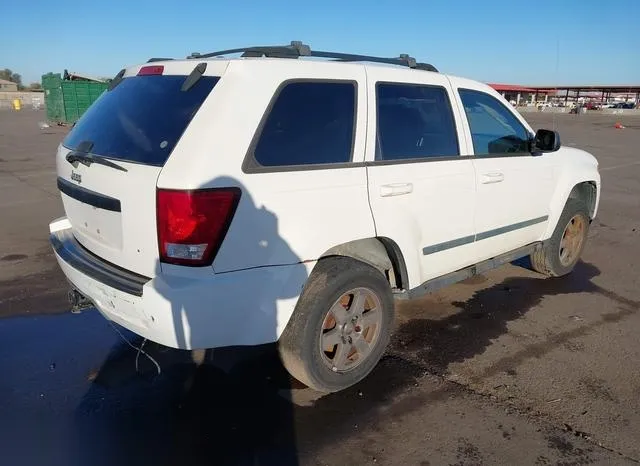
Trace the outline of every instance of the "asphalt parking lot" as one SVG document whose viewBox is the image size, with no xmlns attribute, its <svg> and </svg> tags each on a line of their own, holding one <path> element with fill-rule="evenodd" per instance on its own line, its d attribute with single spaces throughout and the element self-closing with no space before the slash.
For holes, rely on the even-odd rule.
<svg viewBox="0 0 640 466">
<path fill-rule="evenodd" d="M 0 465 L 204 464 L 293 464 L 326 465 L 363 464 L 423 465 L 456 464 L 631 464 L 640 462 L 640 275 L 640 117 L 617 115 L 577 115 L 525 114 L 535 127 L 558 127 L 564 144 L 589 150 L 599 159 L 603 185 L 599 215 L 592 226 L 583 260 L 571 276 L 549 281 L 519 265 L 510 265 L 421 299 L 399 305 L 396 332 L 387 355 L 369 378 L 349 391 L 321 397 L 286 377 L 270 347 L 256 350 L 219 350 L 196 355 L 149 345 L 148 350 L 161 364 L 161 374 L 143 357 L 136 374 L 136 353 L 94 309 L 76 315 L 68 312 L 65 283 L 48 246 L 48 222 L 63 213 L 56 187 L 54 150 L 66 131 L 63 127 L 39 128 L 45 113 L 27 110 L 20 112 L 0 111 L 0 372 Z M 619 120 L 627 129 L 613 129 Z"/>
</svg>

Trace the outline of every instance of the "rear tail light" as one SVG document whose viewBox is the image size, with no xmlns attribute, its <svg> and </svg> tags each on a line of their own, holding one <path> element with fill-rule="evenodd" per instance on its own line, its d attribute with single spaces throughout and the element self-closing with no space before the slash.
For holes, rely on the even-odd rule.
<svg viewBox="0 0 640 466">
<path fill-rule="evenodd" d="M 194 266 L 204 266 L 211 265 L 215 256 L 223 241 L 233 217 L 241 195 L 240 188 L 216 188 L 212 189 L 185 191 L 158 189 L 157 194 L 157 226 L 160 260 L 165 263 Z"/>
</svg>

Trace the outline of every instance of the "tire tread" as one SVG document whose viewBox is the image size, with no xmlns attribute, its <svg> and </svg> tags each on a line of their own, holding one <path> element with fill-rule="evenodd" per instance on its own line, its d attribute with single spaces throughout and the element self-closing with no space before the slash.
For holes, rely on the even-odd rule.
<svg viewBox="0 0 640 466">
<path fill-rule="evenodd" d="M 352 385 L 368 374 L 368 371 L 361 377 L 354 381 L 350 380 L 344 374 L 345 384 L 340 384 L 334 381 L 323 380 L 311 366 L 314 362 L 305 350 L 305 344 L 315 344 L 314 335 L 315 326 L 310 324 L 318 312 L 332 304 L 326 302 L 333 289 L 344 285 L 344 281 L 360 278 L 375 283 L 386 292 L 386 296 L 380 296 L 383 305 L 391 303 L 391 323 L 393 319 L 393 299 L 390 286 L 383 274 L 376 269 L 360 261 L 347 257 L 335 256 L 322 259 L 315 267 L 306 284 L 290 319 L 278 342 L 280 357 L 284 366 L 292 376 L 312 389 L 322 392 L 334 392 Z M 392 325 L 389 324 L 385 334 L 380 335 L 380 344 L 386 347 L 389 340 Z M 357 372 L 360 366 L 352 371 Z"/>
<path fill-rule="evenodd" d="M 569 198 L 557 223 L 552 236 L 545 242 L 541 248 L 533 252 L 530 256 L 531 266 L 537 272 L 550 277 L 559 277 L 570 273 L 575 265 L 575 263 L 567 267 L 562 266 L 557 257 L 557 252 L 564 229 L 566 225 L 573 216 L 580 214 L 586 217 L 587 221 L 590 219 L 587 206 L 583 200 L 575 198 Z M 582 245 L 583 249 L 586 242 L 586 237 Z M 588 231 L 588 221 L 587 223 L 587 233 Z"/>
</svg>

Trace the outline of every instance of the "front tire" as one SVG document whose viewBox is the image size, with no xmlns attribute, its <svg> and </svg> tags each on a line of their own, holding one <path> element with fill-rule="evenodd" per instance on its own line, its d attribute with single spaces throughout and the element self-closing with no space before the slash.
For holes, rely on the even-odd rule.
<svg viewBox="0 0 640 466">
<path fill-rule="evenodd" d="M 582 200 L 570 198 L 564 208 L 551 238 L 544 244 L 542 248 L 534 252 L 530 257 L 533 269 L 540 273 L 552 277 L 564 276 L 571 272 L 579 260 L 587 240 L 590 221 L 589 213 L 586 205 Z"/>
<path fill-rule="evenodd" d="M 380 271 L 362 262 L 346 257 L 330 257 L 320 261 L 314 269 L 297 304 L 294 312 L 279 340 L 279 350 L 283 364 L 291 375 L 312 389 L 322 392 L 335 392 L 355 384 L 365 378 L 378 363 L 388 344 L 393 323 L 394 303 L 390 285 Z"/>
</svg>

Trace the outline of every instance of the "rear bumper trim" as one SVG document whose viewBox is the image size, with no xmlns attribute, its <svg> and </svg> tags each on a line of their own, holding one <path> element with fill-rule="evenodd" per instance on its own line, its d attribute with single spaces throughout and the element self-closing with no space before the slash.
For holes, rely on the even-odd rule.
<svg viewBox="0 0 640 466">
<path fill-rule="evenodd" d="M 107 262 L 85 249 L 74 237 L 71 229 L 65 229 L 52 232 L 50 236 L 51 245 L 58 256 L 73 268 L 106 285 L 122 292 L 141 297 L 143 293 L 143 287 L 151 279 L 126 270 Z"/>
</svg>

